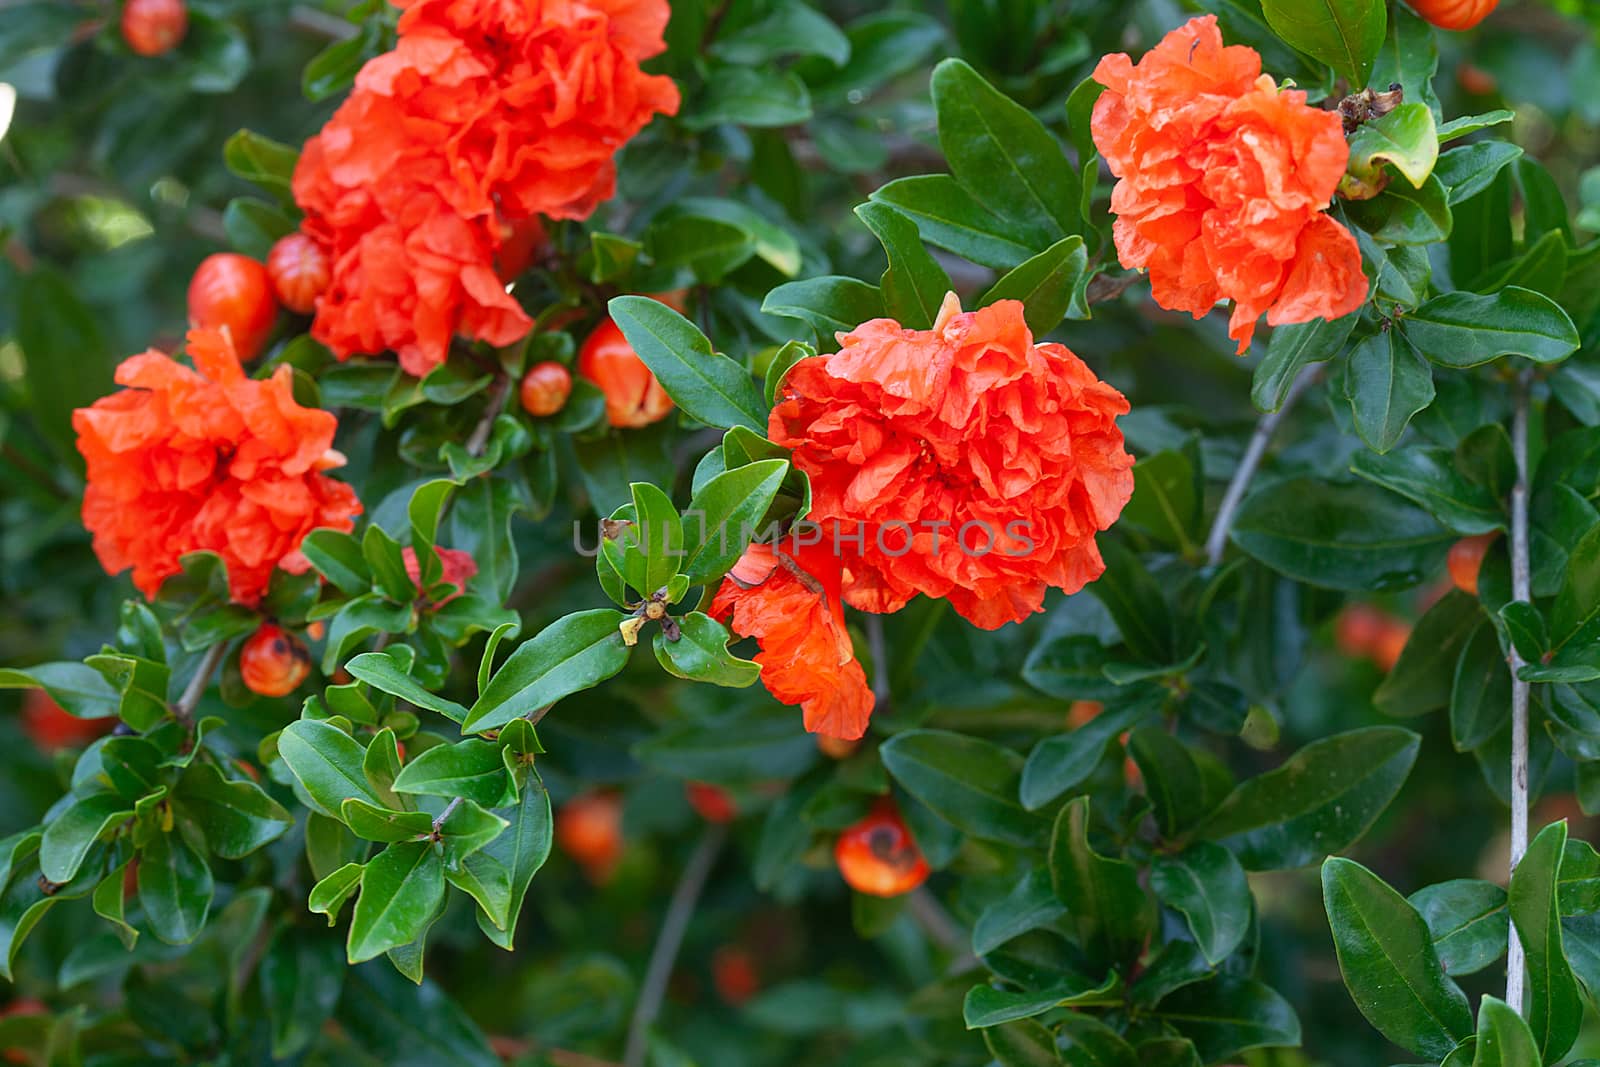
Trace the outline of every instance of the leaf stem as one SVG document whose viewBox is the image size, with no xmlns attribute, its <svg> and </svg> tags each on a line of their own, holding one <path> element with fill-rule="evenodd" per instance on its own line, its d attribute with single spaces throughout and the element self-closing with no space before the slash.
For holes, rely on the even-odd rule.
<svg viewBox="0 0 1600 1067">
<path fill-rule="evenodd" d="M 433 833 L 438 834 L 441 830 L 443 825 L 459 806 L 462 802 L 463 797 L 457 796 L 452 798 L 447 805 L 433 821 Z"/>
<path fill-rule="evenodd" d="M 648 1033 L 659 1012 L 679 949 L 705 883 L 726 839 L 727 827 L 722 824 L 709 824 L 685 867 L 671 899 L 656 940 L 630 1023 L 623 1063 L 625 1067 L 643 1067 L 648 1049 Z"/>
<path fill-rule="evenodd" d="M 1220 564 L 1223 558 L 1234 519 L 1252 480 L 1278 427 L 1299 399 L 1319 379 L 1322 368 L 1320 364 L 1311 364 L 1302 369 L 1288 388 L 1278 409 L 1263 415 L 1259 420 L 1243 455 L 1226 490 L 1205 544 L 1207 562 L 1211 567 Z"/>
<path fill-rule="evenodd" d="M 1510 494 L 1510 543 L 1512 600 L 1531 604 L 1531 570 L 1529 544 L 1528 423 L 1531 370 L 1518 375 L 1513 393 L 1512 446 L 1517 476 Z M 1512 678 L 1511 701 L 1511 835 L 1508 870 L 1513 873 L 1527 849 L 1529 828 L 1529 720 L 1530 684 L 1518 676 L 1524 661 L 1512 642 L 1508 662 Z M 1515 1010 L 1523 1009 L 1524 952 L 1514 923 L 1508 934 L 1506 1002 Z"/>
<path fill-rule="evenodd" d="M 474 457 L 481 456 L 487 444 L 495 421 L 504 410 L 508 401 L 512 382 L 510 376 L 500 372 L 491 388 L 488 405 L 482 417 L 465 444 L 466 451 Z"/>
<path fill-rule="evenodd" d="M 180 720 L 186 722 L 190 721 L 212 677 L 223 661 L 227 650 L 228 641 L 220 641 L 208 648 L 203 658 L 190 679 L 176 704 L 172 708 L 173 714 Z"/>
</svg>

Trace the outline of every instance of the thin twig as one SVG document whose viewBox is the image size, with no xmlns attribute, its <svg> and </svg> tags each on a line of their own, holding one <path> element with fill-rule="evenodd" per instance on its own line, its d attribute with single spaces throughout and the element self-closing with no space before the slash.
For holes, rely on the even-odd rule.
<svg viewBox="0 0 1600 1067">
<path fill-rule="evenodd" d="M 491 387 L 488 405 L 482 417 L 467 440 L 465 447 L 468 453 L 474 457 L 481 456 L 487 444 L 495 421 L 505 409 L 510 394 L 511 378 L 502 372 Z"/>
<path fill-rule="evenodd" d="M 1227 488 L 1206 541 L 1205 547 L 1208 565 L 1215 566 L 1222 561 L 1235 515 L 1279 425 L 1298 400 L 1319 378 L 1322 368 L 1319 363 L 1304 367 L 1290 385 L 1278 410 L 1266 414 L 1261 417 Z"/>
<path fill-rule="evenodd" d="M 709 824 L 685 867 L 675 889 L 648 963 L 646 973 L 630 1023 L 623 1063 L 625 1067 L 643 1067 L 648 1049 L 648 1033 L 659 1012 L 682 940 L 705 883 L 726 839 L 727 827 L 723 824 Z"/>
<path fill-rule="evenodd" d="M 864 617 L 863 623 L 873 667 L 872 687 L 876 708 L 881 713 L 888 708 L 891 694 L 886 643 L 882 618 L 875 614 L 869 614 Z"/>
<path fill-rule="evenodd" d="M 305 5 L 297 4 L 291 8 L 288 21 L 291 28 L 311 35 L 338 41 L 347 40 L 356 36 L 360 31 L 356 25 L 346 20 Z"/>
<path fill-rule="evenodd" d="M 213 675 L 221 664 L 226 654 L 228 642 L 220 641 L 210 647 L 186 686 L 179 699 L 172 709 L 175 716 L 182 721 L 189 721 L 205 692 Z"/>
<path fill-rule="evenodd" d="M 1512 445 L 1517 477 L 1510 494 L 1511 529 L 1510 544 L 1513 600 L 1531 604 L 1531 571 L 1529 545 L 1528 431 L 1530 372 L 1519 374 L 1514 390 L 1512 424 Z M 1511 707 L 1511 839 L 1508 870 L 1514 872 L 1527 848 L 1529 828 L 1529 723 L 1530 684 L 1517 676 L 1524 663 L 1513 642 L 1508 660 L 1512 678 Z M 1506 1002 L 1518 1011 L 1523 1006 L 1524 952 L 1514 924 L 1508 934 Z"/>
<path fill-rule="evenodd" d="M 433 832 L 438 835 L 443 825 L 459 806 L 462 802 L 463 797 L 457 796 L 452 798 L 443 810 L 433 821 Z"/>
</svg>

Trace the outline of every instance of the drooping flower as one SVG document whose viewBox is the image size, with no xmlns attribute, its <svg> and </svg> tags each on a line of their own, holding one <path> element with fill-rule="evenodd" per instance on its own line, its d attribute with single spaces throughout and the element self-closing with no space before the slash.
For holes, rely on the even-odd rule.
<svg viewBox="0 0 1600 1067">
<path fill-rule="evenodd" d="M 931 330 L 907 330 L 891 319 L 872 320 L 841 336 L 839 352 L 801 360 L 784 379 L 783 398 L 770 415 L 769 438 L 793 450 L 793 462 L 810 477 L 814 505 L 809 516 L 840 549 L 844 565 L 843 597 L 851 605 L 871 612 L 894 612 L 917 594 L 948 599 L 961 615 L 990 630 L 1039 610 L 1048 586 L 1074 593 L 1105 570 L 1094 537 L 1114 522 L 1133 492 L 1132 462 L 1114 419 L 1129 410 L 1126 400 L 1060 343 L 1035 344 L 1018 301 L 1002 301 L 973 312 L 962 312 L 952 293 Z"/>
<path fill-rule="evenodd" d="M 864 735 L 874 700 L 844 624 L 841 597 L 841 561 L 828 544 L 796 544 L 792 538 L 775 546 L 763 543 L 751 544 L 718 590 L 709 613 L 715 618 L 731 620 L 731 627 L 738 635 L 756 638 L 761 650 L 754 659 L 761 667 L 761 682 L 779 702 L 801 706 L 806 730 L 851 741 Z"/>
<path fill-rule="evenodd" d="M 292 396 L 292 371 L 282 366 L 266 381 L 247 378 L 229 338 L 218 330 L 196 329 L 187 334 L 193 370 L 155 349 L 123 361 L 115 380 L 126 388 L 74 413 L 73 422 L 89 472 L 82 513 L 102 566 L 113 575 L 132 566 L 135 586 L 153 600 L 165 579 L 181 571 L 180 556 L 195 551 L 215 551 L 227 565 L 232 600 L 254 606 L 265 592 L 276 567 L 302 574 L 309 564 L 299 549 L 305 534 L 318 526 L 348 531 L 362 508 L 352 488 L 321 473 L 344 462 L 331 447 L 337 423 L 332 413 L 303 407 Z"/>
<path fill-rule="evenodd" d="M 1122 266 L 1148 268 L 1154 300 L 1163 307 L 1203 317 L 1222 299 L 1234 301 L 1228 332 L 1245 352 L 1262 313 L 1272 325 L 1344 316 L 1359 307 L 1368 292 L 1357 241 L 1325 212 L 1349 160 L 1339 114 L 1307 106 L 1304 91 L 1281 89 L 1260 70 L 1260 55 L 1246 46 L 1224 46 L 1215 17 L 1208 14 L 1175 29 L 1136 63 L 1123 53 L 1103 56 L 1093 76 L 1106 90 L 1095 104 L 1091 125 L 1094 142 L 1119 180 L 1112 193 L 1115 243 Z"/>
<path fill-rule="evenodd" d="M 421 375 L 444 360 L 451 337 L 457 334 L 503 346 L 525 335 L 532 323 L 506 291 L 496 271 L 521 253 L 501 247 L 533 232 L 538 216 L 584 219 L 615 190 L 615 153 L 657 113 L 675 113 L 679 96 L 671 79 L 642 72 L 639 63 L 665 49 L 662 36 L 669 13 L 665 0 L 396 0 L 403 9 L 396 48 L 365 65 L 350 96 L 303 152 L 294 177 L 294 196 L 306 215 L 303 230 L 328 249 L 335 277 L 317 312 L 312 333 L 340 357 L 395 349 L 408 372 Z"/>
</svg>

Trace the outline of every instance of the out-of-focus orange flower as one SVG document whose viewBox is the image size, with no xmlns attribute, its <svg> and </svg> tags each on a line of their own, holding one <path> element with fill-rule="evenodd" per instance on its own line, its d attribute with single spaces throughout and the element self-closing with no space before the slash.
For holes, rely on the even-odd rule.
<svg viewBox="0 0 1600 1067">
<path fill-rule="evenodd" d="M 730 823 L 738 816 L 738 808 L 732 796 L 725 789 L 709 783 L 692 781 L 686 783 L 685 792 L 687 801 L 693 810 L 704 820 L 714 823 Z"/>
<path fill-rule="evenodd" d="M 22 710 L 24 731 L 40 750 L 49 753 L 65 748 L 82 747 L 112 731 L 120 720 L 114 717 L 83 719 L 69 713 L 41 688 L 27 691 Z"/>
<path fill-rule="evenodd" d="M 615 153 L 657 113 L 676 113 L 679 93 L 670 78 L 642 73 L 639 62 L 661 52 L 669 10 L 664 0 L 402 0 L 396 48 L 366 63 L 350 96 L 303 152 L 294 177 L 294 196 L 306 214 L 304 231 L 329 248 L 334 265 L 333 283 L 317 310 L 313 333 L 339 356 L 394 349 L 408 372 L 420 375 L 444 360 L 451 337 L 458 334 L 504 346 L 526 335 L 532 322 L 505 291 L 500 272 L 515 272 L 527 253 L 519 234 L 536 241 L 536 216 L 583 219 L 615 191 Z"/>
<path fill-rule="evenodd" d="M 1479 577 L 1484 559 L 1490 547 L 1499 536 L 1498 530 L 1463 538 L 1452 544 L 1447 556 L 1447 568 L 1453 584 L 1462 591 L 1475 597 L 1478 593 Z"/>
<path fill-rule="evenodd" d="M 742 636 L 755 637 L 762 650 L 754 658 L 761 667 L 761 681 L 779 702 L 801 706 L 806 730 L 851 741 L 864 735 L 874 700 L 844 624 L 841 597 L 841 562 L 826 545 L 795 546 L 786 542 L 778 549 L 762 542 L 750 545 L 715 595 L 710 614 L 719 619 L 731 619 L 732 629 Z"/>
<path fill-rule="evenodd" d="M 1122 266 L 1149 269 L 1153 297 L 1162 307 L 1202 317 L 1224 298 L 1234 302 L 1228 333 L 1245 352 L 1263 311 L 1272 325 L 1339 317 L 1360 307 L 1368 289 L 1354 235 L 1324 213 L 1349 162 L 1340 116 L 1307 105 L 1303 91 L 1281 89 L 1260 70 L 1260 55 L 1246 46 L 1224 46 L 1215 16 L 1206 15 L 1175 29 L 1136 64 L 1125 53 L 1104 56 L 1092 76 L 1106 88 L 1094 107 L 1091 125 L 1094 142 L 1119 180 L 1112 193 L 1115 243 Z"/>
<path fill-rule="evenodd" d="M 602 884 L 609 880 L 622 856 L 624 848 L 622 832 L 622 805 L 620 797 L 613 792 L 595 792 L 577 796 L 560 807 L 555 816 L 554 833 L 556 844 L 582 866 L 591 883 Z"/>
<path fill-rule="evenodd" d="M 711 966 L 714 984 L 719 995 L 724 1002 L 736 1007 L 742 1005 L 754 996 L 761 988 L 760 973 L 753 955 L 748 949 L 734 945 L 726 945 L 719 948 L 712 955 Z"/>
<path fill-rule="evenodd" d="M 916 594 L 948 598 L 960 615 L 989 630 L 1039 611 L 1047 586 L 1075 593 L 1105 570 L 1094 536 L 1114 522 L 1133 493 L 1132 461 L 1114 419 L 1129 410 L 1126 399 L 1060 343 L 1035 344 L 1018 301 L 1006 300 L 966 313 L 951 294 L 930 331 L 908 330 L 889 318 L 870 321 L 841 336 L 839 352 L 801 360 L 785 376 L 783 398 L 770 415 L 769 437 L 794 451 L 794 461 L 812 480 L 812 519 L 845 559 L 844 599 L 853 606 L 873 612 L 896 611 Z"/>
<path fill-rule="evenodd" d="M 439 581 L 455 586 L 455 591 L 437 600 L 434 606 L 441 606 L 455 599 L 464 592 L 468 581 L 479 572 L 474 558 L 466 551 L 435 546 L 435 551 L 439 557 L 442 571 Z M 419 560 L 413 547 L 405 546 L 402 550 L 402 561 L 407 574 L 420 593 L 426 591 L 423 585 Z"/>
<path fill-rule="evenodd" d="M 187 334 L 193 371 L 155 349 L 123 361 L 115 380 L 126 388 L 74 413 L 73 422 L 89 472 L 82 513 L 102 566 L 113 575 L 132 566 L 134 584 L 153 599 L 166 578 L 180 571 L 179 557 L 194 551 L 214 551 L 226 562 L 232 600 L 253 607 L 265 592 L 276 567 L 302 574 L 309 565 L 299 548 L 306 533 L 321 526 L 348 532 L 361 508 L 352 488 L 321 473 L 344 462 L 331 447 L 337 423 L 332 413 L 300 406 L 291 393 L 292 373 L 285 365 L 264 381 L 247 378 L 225 333 L 201 328 Z"/>
</svg>

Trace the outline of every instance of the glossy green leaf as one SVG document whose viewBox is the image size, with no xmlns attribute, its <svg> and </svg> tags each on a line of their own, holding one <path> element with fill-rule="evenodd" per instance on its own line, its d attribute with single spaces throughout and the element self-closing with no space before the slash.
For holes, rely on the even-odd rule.
<svg viewBox="0 0 1600 1067">
<path fill-rule="evenodd" d="M 1300 1044 L 1301 1032 L 1299 1021 L 1289 1003 L 1273 989 L 1255 980 L 1234 976 L 1220 976 L 1208 981 L 1184 986 L 1161 1000 L 1151 1016 L 1167 1023 L 1192 1041 L 1204 1063 L 1217 1063 L 1234 1058 L 1237 1053 L 1251 1048 L 1293 1046 Z"/>
<path fill-rule="evenodd" d="M 139 897 L 150 931 L 159 939 L 170 944 L 186 944 L 194 940 L 205 926 L 214 893 L 213 874 L 203 857 L 178 833 L 156 834 L 141 850 L 137 874 Z"/>
<path fill-rule="evenodd" d="M 1526 953 L 1528 972 L 1525 1011 L 1532 1033 L 1546 1063 L 1557 1062 L 1572 1047 L 1582 1022 L 1583 1012 L 1577 981 L 1565 954 L 1558 898 L 1558 879 L 1568 834 L 1565 821 L 1548 825 L 1534 837 L 1512 874 L 1508 895 L 1508 908 Z"/>
<path fill-rule="evenodd" d="M 521 644 L 491 678 L 461 724 L 465 732 L 483 732 L 550 705 L 567 696 L 593 686 L 619 672 L 630 654 L 617 627 L 625 616 L 610 609 L 595 609 L 564 616 Z"/>
<path fill-rule="evenodd" d="M 706 583 L 720 577 L 742 554 L 753 535 L 760 531 L 760 522 L 789 472 L 789 463 L 782 458 L 755 461 L 720 474 L 708 481 L 695 493 L 683 518 L 686 532 L 685 554 L 680 571 L 693 583 Z"/>
<path fill-rule="evenodd" d="M 1394 329 L 1388 329 L 1366 338 L 1351 350 L 1345 382 L 1356 429 L 1368 446 L 1378 453 L 1386 453 L 1399 442 L 1413 416 L 1433 402 L 1435 394 L 1432 369 Z"/>
<path fill-rule="evenodd" d="M 713 426 L 746 425 L 759 432 L 766 427 L 766 409 L 754 381 L 743 367 L 715 351 L 700 330 L 674 310 L 648 297 L 620 296 L 609 302 L 608 311 L 630 344 L 679 407 L 689 415 Z"/>
<path fill-rule="evenodd" d="M 430 842 L 392 844 L 366 865 L 354 911 L 347 944 L 347 957 L 350 963 L 358 963 L 411 942 L 432 919 L 445 891 L 442 861 Z"/>
<path fill-rule="evenodd" d="M 348 734 L 327 723 L 310 720 L 301 720 L 290 724 L 278 737 L 278 753 L 322 814 L 337 817 L 344 799 L 357 797 L 379 807 L 384 806 L 363 773 L 364 748 Z"/>
<path fill-rule="evenodd" d="M 1151 868 L 1151 886 L 1160 902 L 1184 915 L 1202 953 L 1210 963 L 1219 963 L 1236 949 L 1248 931 L 1252 909 L 1251 895 L 1244 871 L 1231 852 L 1210 841 L 1197 841 L 1175 856 L 1158 858 Z"/>
<path fill-rule="evenodd" d="M 1322 867 L 1323 896 L 1341 969 L 1352 998 L 1370 1023 L 1393 1042 L 1421 1055 L 1443 1058 L 1473 1027 L 1466 998 L 1446 975 L 1439 962 L 1429 928 L 1415 908 L 1370 871 L 1352 861 L 1334 857 Z"/>
<path fill-rule="evenodd" d="M 914 222 L 923 240 L 983 266 L 1007 272 L 1035 255 L 1027 226 L 994 213 L 950 175 L 939 174 L 900 178 L 883 185 L 871 194 L 871 199 L 894 208 Z"/>
<path fill-rule="evenodd" d="M 1047 1067 L 1063 1062 L 1056 1049 L 1054 1037 L 1045 1027 L 1031 1020 L 1020 1020 L 985 1029 L 983 1033 L 984 1041 L 995 1061 L 1003 1067 Z"/>
<path fill-rule="evenodd" d="M 1507 950 L 1509 923 L 1505 890 L 1495 884 L 1474 879 L 1456 879 L 1427 887 L 1412 894 L 1408 901 L 1423 917 L 1428 926 L 1439 961 L 1446 974 L 1454 976 L 1476 973 L 1504 956 Z"/>
<path fill-rule="evenodd" d="M 1079 941 L 1092 957 L 1109 964 L 1127 959 L 1140 950 L 1156 922 L 1156 906 L 1140 883 L 1138 868 L 1125 860 L 1108 858 L 1093 851 L 1088 839 L 1090 808 L 1089 797 L 1077 797 L 1062 808 L 1054 826 L 1048 860 L 1057 897 L 1067 906 L 1069 921 L 1077 928 Z"/>
<path fill-rule="evenodd" d="M 1024 760 L 1014 753 L 982 739 L 940 730 L 912 730 L 895 735 L 878 750 L 886 769 L 905 790 L 957 828 L 981 838 L 1021 845 L 1033 843 L 1041 838 L 1045 828 L 1041 821 L 1023 809 L 1016 798 Z"/>
<path fill-rule="evenodd" d="M 1405 337 L 1428 359 L 1441 366 L 1463 368 L 1477 366 L 1503 355 L 1519 355 L 1541 364 L 1558 362 L 1574 352 L 1581 340 L 1568 314 L 1542 293 L 1510 285 L 1489 296 L 1457 291 L 1436 297 L 1404 316 L 1399 326 Z"/>
<path fill-rule="evenodd" d="M 1087 283 L 1087 257 L 1082 236 L 1072 235 L 1062 239 L 1003 275 L 979 300 L 979 306 L 986 306 L 1000 300 L 1017 300 L 1023 302 L 1025 320 L 1036 337 L 1052 331 L 1065 317 L 1088 318 L 1083 289 Z"/>
<path fill-rule="evenodd" d="M 1332 67 L 1355 87 L 1365 86 L 1375 58 L 1383 44 L 1387 28 L 1386 7 L 1380 0 L 1263 0 L 1262 9 L 1273 30 L 1292 47 Z"/>
<path fill-rule="evenodd" d="M 754 684 L 760 674 L 760 665 L 733 655 L 726 646 L 733 637 L 725 625 L 698 611 L 676 619 L 680 634 L 675 642 L 664 632 L 658 632 L 653 639 L 653 650 L 663 669 L 676 677 L 728 687 L 743 688 Z"/>
<path fill-rule="evenodd" d="M 178 782 L 173 798 L 183 814 L 197 826 L 212 852 L 229 859 L 240 859 L 282 836 L 294 822 L 292 815 L 251 780 L 227 780 L 214 764 L 197 762 L 190 765 Z"/>
<path fill-rule="evenodd" d="M 1420 739 L 1411 731 L 1385 726 L 1353 730 L 1310 743 L 1275 770 L 1241 783 L 1199 830 L 1205 836 L 1231 848 L 1247 870 L 1287 869 L 1312 864 L 1358 840 L 1389 804 L 1405 780 L 1416 757 Z"/>
<path fill-rule="evenodd" d="M 907 328 L 928 329 L 935 320 L 945 296 L 953 287 L 947 273 L 924 247 L 914 223 L 893 209 L 881 203 L 870 202 L 857 206 L 855 213 L 883 246 L 889 265 L 880 282 L 886 313 Z"/>
</svg>

